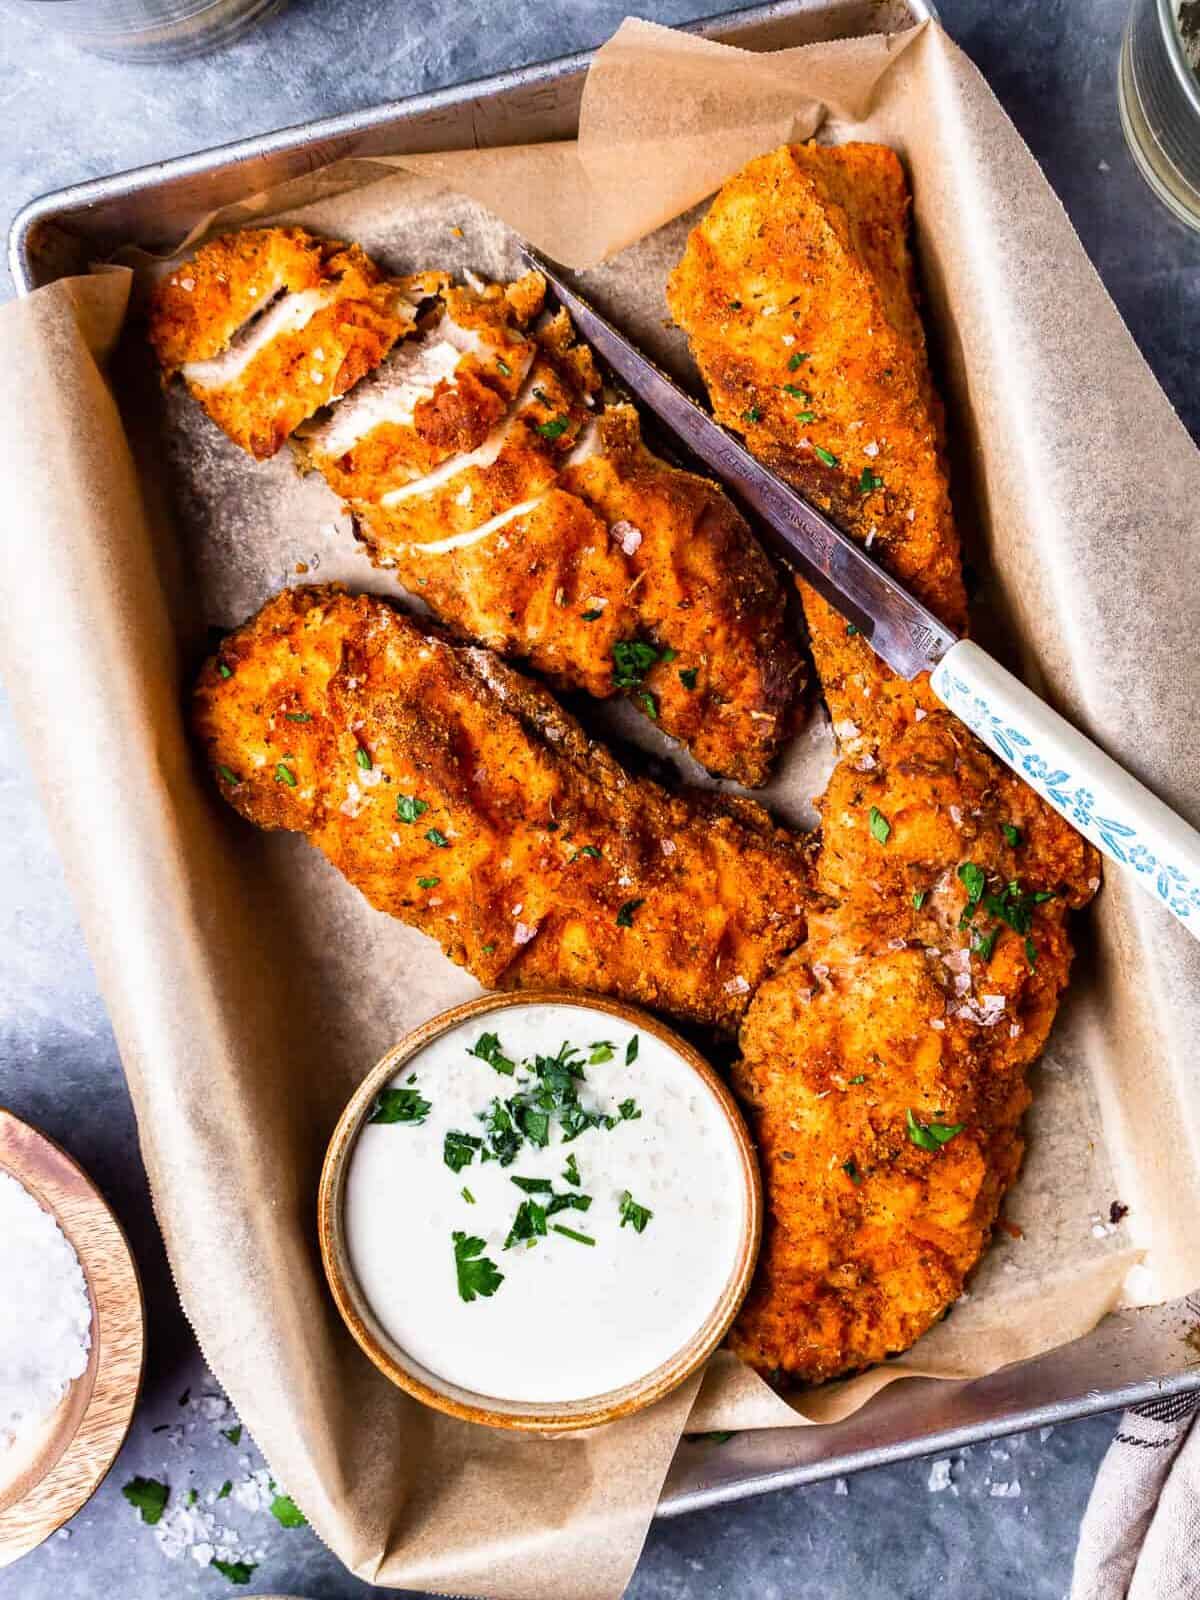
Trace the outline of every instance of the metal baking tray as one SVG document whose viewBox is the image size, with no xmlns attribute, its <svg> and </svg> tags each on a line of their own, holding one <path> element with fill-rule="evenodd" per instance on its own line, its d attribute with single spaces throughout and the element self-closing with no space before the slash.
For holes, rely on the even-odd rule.
<svg viewBox="0 0 1200 1600">
<path fill-rule="evenodd" d="M 127 242 L 154 248 L 172 244 L 211 210 L 343 158 L 573 138 L 589 54 L 578 54 L 463 85 L 326 119 L 75 186 L 35 199 L 17 215 L 10 230 L 10 264 L 19 295 L 80 270 Z M 969 1383 L 913 1379 L 891 1385 L 850 1418 L 836 1424 L 741 1433 L 720 1446 L 707 1437 L 683 1441 L 667 1479 L 657 1514 L 665 1516 L 927 1453 L 946 1453 L 973 1442 L 1200 1387 L 1200 1346 L 1189 1343 L 1189 1331 L 1200 1322 L 1200 1297 L 1147 1310 L 1110 1316 L 1088 1336 L 1053 1352 Z M 902 27 L 935 14 L 928 0 L 781 0 L 694 24 L 693 31 L 749 49 L 768 50 Z"/>
</svg>

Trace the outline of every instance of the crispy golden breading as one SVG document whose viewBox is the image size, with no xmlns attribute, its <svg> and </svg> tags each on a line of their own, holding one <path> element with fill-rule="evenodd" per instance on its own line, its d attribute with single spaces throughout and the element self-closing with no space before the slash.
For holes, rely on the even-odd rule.
<svg viewBox="0 0 1200 1600">
<path fill-rule="evenodd" d="M 227 639 L 201 672 L 194 699 L 194 724 L 223 795 L 258 826 L 302 831 L 379 909 L 418 927 L 488 986 L 566 985 L 612 994 L 726 1029 L 735 1027 L 754 989 L 803 934 L 809 878 L 805 849 L 754 805 L 699 795 L 671 796 L 652 783 L 633 779 L 541 690 L 482 649 L 450 645 L 379 600 L 326 587 L 285 590 Z"/>
<path fill-rule="evenodd" d="M 381 361 L 398 337 L 412 329 L 415 307 L 408 284 L 386 280 L 357 245 L 315 238 L 295 227 L 234 232 L 211 241 L 157 285 L 150 306 L 149 334 L 167 379 L 179 373 L 213 420 L 259 460 L 272 456 L 299 424 L 348 390 Z"/>
<path fill-rule="evenodd" d="M 801 584 L 818 673 L 833 716 L 840 757 L 824 796 L 816 884 L 825 906 L 810 916 L 807 941 L 757 993 L 741 1030 L 736 1084 L 751 1108 L 764 1165 L 769 1214 L 757 1279 L 730 1340 L 759 1369 L 816 1381 L 867 1365 L 908 1346 L 946 1311 L 984 1247 L 1020 1160 L 1026 1069 L 1042 1048 L 1070 967 L 1066 911 L 1087 902 L 1099 882 L 1096 853 L 939 705 L 926 680 L 899 681 L 825 601 Z M 878 146 L 787 147 L 751 163 L 726 185 L 693 235 L 669 286 L 670 309 L 687 332 L 720 420 L 744 432 L 751 449 L 856 537 L 955 629 L 966 623 L 960 561 L 941 450 L 941 410 L 931 385 L 906 236 L 907 190 L 897 157 Z"/>
</svg>

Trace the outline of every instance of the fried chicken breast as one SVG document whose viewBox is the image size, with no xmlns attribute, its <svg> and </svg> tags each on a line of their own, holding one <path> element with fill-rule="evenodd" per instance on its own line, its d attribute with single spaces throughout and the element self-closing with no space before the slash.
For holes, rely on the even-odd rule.
<svg viewBox="0 0 1200 1600">
<path fill-rule="evenodd" d="M 285 590 L 224 642 L 201 672 L 194 695 L 194 725 L 224 798 L 257 826 L 301 831 L 379 909 L 418 927 L 489 987 L 565 986 L 610 994 L 728 1030 L 735 1028 L 753 991 L 802 936 L 810 882 L 805 849 L 752 804 L 699 795 L 677 796 L 630 776 L 540 689 L 480 648 L 451 645 L 378 599 L 316 586 Z"/>
<path fill-rule="evenodd" d="M 241 447 L 260 460 L 272 456 L 300 423 L 349 389 L 382 360 L 397 339 L 412 328 L 416 306 L 409 285 L 387 280 L 357 245 L 316 238 L 297 228 L 268 228 L 228 234 L 211 241 L 156 286 L 149 309 L 149 335 L 167 380 L 179 373 L 208 414 Z"/>
<path fill-rule="evenodd" d="M 816 666 L 833 719 L 840 757 L 822 801 L 815 904 L 805 942 L 757 992 L 742 1027 L 735 1081 L 754 1118 L 766 1180 L 768 1220 L 757 1277 L 730 1341 L 760 1371 L 817 1382 L 873 1363 L 908 1347 L 947 1310 L 986 1244 L 1021 1157 L 1020 1119 L 1029 1099 L 1024 1072 L 1042 1049 L 1070 968 L 1067 910 L 1086 902 L 1100 882 L 1096 853 L 939 705 L 925 678 L 898 680 L 825 601 L 801 584 Z M 752 451 L 866 545 L 946 622 L 962 630 L 967 612 L 942 450 L 942 415 L 929 372 L 907 240 L 908 189 L 895 153 L 875 145 L 821 146 L 785 147 L 750 163 L 725 186 L 696 230 L 668 287 L 670 310 L 687 333 L 718 419 L 744 433 Z"/>
</svg>

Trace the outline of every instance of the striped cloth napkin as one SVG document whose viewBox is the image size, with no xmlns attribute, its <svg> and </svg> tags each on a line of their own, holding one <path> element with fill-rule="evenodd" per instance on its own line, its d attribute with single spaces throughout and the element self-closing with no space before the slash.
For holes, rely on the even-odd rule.
<svg viewBox="0 0 1200 1600">
<path fill-rule="evenodd" d="M 1200 1397 L 1195 1393 L 1156 1400 L 1125 1412 L 1109 1450 L 1102 1461 L 1081 1527 L 1069 1600 L 1200 1600 L 1200 1429 L 1193 1424 Z"/>
</svg>

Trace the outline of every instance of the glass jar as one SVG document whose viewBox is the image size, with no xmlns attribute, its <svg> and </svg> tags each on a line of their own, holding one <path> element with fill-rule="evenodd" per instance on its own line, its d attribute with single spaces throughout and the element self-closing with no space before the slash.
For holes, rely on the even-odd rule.
<svg viewBox="0 0 1200 1600">
<path fill-rule="evenodd" d="M 1123 131 L 1136 164 L 1156 194 L 1181 221 L 1200 232 L 1200 4 L 1195 0 L 1135 0 L 1122 43 L 1118 84 L 1118 95 Z"/>
<path fill-rule="evenodd" d="M 38 21 L 67 35 L 76 45 L 102 55 L 126 59 L 157 60 L 174 59 L 194 54 L 224 43 L 253 22 L 282 7 L 287 0 L 20 0 L 23 9 Z"/>
</svg>

